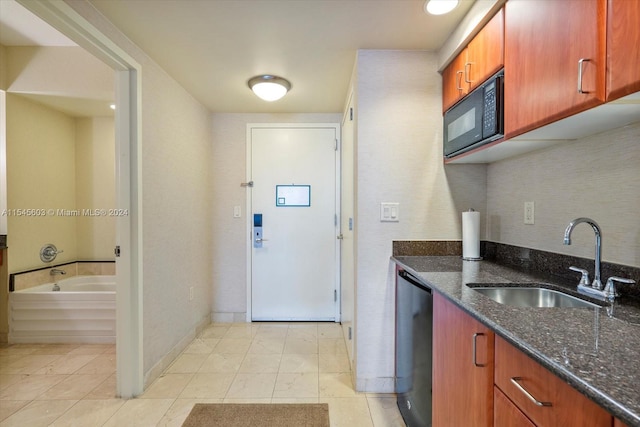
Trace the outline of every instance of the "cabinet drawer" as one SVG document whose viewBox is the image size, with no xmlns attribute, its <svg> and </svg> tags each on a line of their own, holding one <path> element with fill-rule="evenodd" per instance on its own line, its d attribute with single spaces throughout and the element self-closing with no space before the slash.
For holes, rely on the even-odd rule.
<svg viewBox="0 0 640 427">
<path fill-rule="evenodd" d="M 501 392 L 499 388 L 494 387 L 494 427 L 537 427 Z"/>
<path fill-rule="evenodd" d="M 521 411 L 539 427 L 549 426 L 578 427 L 608 427 L 612 425 L 612 416 L 599 406 L 581 394 L 545 368 L 500 337 L 496 337 L 495 366 L 495 384 Z"/>
</svg>

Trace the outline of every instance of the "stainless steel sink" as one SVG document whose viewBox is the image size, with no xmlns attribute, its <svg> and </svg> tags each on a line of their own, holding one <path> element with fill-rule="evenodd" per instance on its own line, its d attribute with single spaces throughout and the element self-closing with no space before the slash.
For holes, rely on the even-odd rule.
<svg viewBox="0 0 640 427">
<path fill-rule="evenodd" d="M 511 306 L 522 307 L 545 308 L 549 307 L 584 308 L 599 308 L 599 305 L 589 302 L 555 290 L 539 287 L 475 286 L 469 286 L 474 290 L 490 298 L 499 303 Z"/>
</svg>

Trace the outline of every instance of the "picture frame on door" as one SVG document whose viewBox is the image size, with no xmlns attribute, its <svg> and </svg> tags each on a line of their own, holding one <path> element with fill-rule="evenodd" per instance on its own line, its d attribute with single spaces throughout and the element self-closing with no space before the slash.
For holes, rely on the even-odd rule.
<svg viewBox="0 0 640 427">
<path fill-rule="evenodd" d="M 290 185 L 276 185 L 276 207 L 311 207 L 311 185 L 298 185 L 292 184 Z"/>
</svg>

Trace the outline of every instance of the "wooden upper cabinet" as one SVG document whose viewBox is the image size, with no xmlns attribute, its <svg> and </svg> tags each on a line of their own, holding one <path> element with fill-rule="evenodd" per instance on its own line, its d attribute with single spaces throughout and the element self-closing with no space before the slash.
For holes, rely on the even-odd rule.
<svg viewBox="0 0 640 427">
<path fill-rule="evenodd" d="M 442 77 L 443 85 L 443 112 L 447 110 L 466 95 L 469 93 L 469 84 L 465 82 L 464 75 L 464 71 L 467 55 L 466 47 L 443 71 Z"/>
<path fill-rule="evenodd" d="M 608 70 L 607 89 L 607 102 L 632 93 L 640 91 L 640 34 L 640 1 L 626 0 L 609 0 L 607 19 L 608 23 L 607 42 L 607 66 Z"/>
<path fill-rule="evenodd" d="M 509 0 L 505 7 L 505 136 L 509 138 L 554 121 L 593 107 L 605 101 L 606 17 L 606 0 L 573 0 L 551 1 L 527 0 Z"/>
<path fill-rule="evenodd" d="M 493 425 L 493 398 L 494 332 L 473 318 L 437 292 L 434 292 L 433 323 L 433 381 L 432 386 L 433 400 L 432 427 L 464 426 L 469 427 L 488 427 Z"/>
<path fill-rule="evenodd" d="M 504 10 L 500 9 L 496 15 L 487 23 L 456 58 L 444 69 L 442 74 L 443 82 L 443 111 L 447 110 L 471 91 L 501 69 L 504 65 Z"/>
<path fill-rule="evenodd" d="M 470 42 L 467 48 L 467 61 L 465 65 L 465 75 L 471 90 L 480 85 L 504 66 L 504 10 L 500 9 L 497 13 Z"/>
</svg>

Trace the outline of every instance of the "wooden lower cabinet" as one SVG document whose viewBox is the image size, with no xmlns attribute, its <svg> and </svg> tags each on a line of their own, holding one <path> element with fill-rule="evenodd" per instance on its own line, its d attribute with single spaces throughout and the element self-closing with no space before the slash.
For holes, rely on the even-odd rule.
<svg viewBox="0 0 640 427">
<path fill-rule="evenodd" d="M 552 427 L 556 426 L 571 427 L 610 427 L 613 423 L 613 417 L 598 405 L 584 396 L 568 384 L 500 337 L 495 338 L 495 385 L 538 427 Z M 538 401 L 537 405 L 534 400 Z"/>
<path fill-rule="evenodd" d="M 537 427 L 501 392 L 499 388 L 494 387 L 494 426 L 498 427 Z"/>
<path fill-rule="evenodd" d="M 627 427 L 626 425 L 550 371 L 505 340 L 439 293 L 433 292 L 433 346 L 432 427 L 490 427 Z"/>
<path fill-rule="evenodd" d="M 434 292 L 434 301 L 433 314 L 434 318 L 433 341 L 433 427 L 463 426 L 468 427 L 493 426 L 493 408 L 494 332 L 473 318 L 437 292 Z"/>
</svg>

